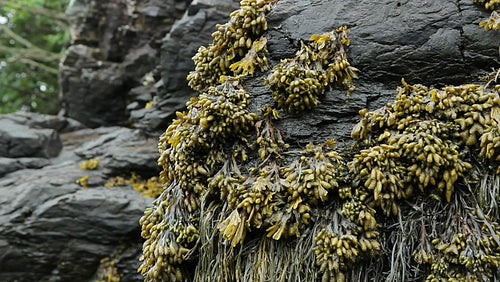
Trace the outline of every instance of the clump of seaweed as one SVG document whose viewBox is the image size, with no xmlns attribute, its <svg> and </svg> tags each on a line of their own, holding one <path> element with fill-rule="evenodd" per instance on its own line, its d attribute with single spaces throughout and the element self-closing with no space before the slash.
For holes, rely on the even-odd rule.
<svg viewBox="0 0 500 282">
<path fill-rule="evenodd" d="M 97 274 L 95 280 L 97 282 L 120 282 L 121 278 L 117 269 L 115 260 L 109 257 L 104 257 L 106 258 L 101 259 L 99 269 L 97 270 Z"/>
<path fill-rule="evenodd" d="M 473 0 L 474 3 L 481 5 L 485 7 L 485 9 L 491 10 L 496 9 L 496 8 L 498 4 L 499 6 L 500 2 L 499 0 Z"/>
<path fill-rule="evenodd" d="M 193 58 L 195 65 L 195 70 L 188 75 L 189 86 L 195 90 L 202 91 L 221 82 L 220 78 L 225 75 L 232 74 L 228 71 L 233 71 L 232 75 L 240 74 L 244 75 L 253 74 L 257 65 L 262 70 L 267 70 L 267 60 L 265 56 L 267 51 L 265 38 L 261 38 L 261 34 L 267 29 L 266 13 L 270 11 L 273 0 L 242 0 L 240 3 L 240 9 L 231 13 L 229 21 L 221 25 L 216 25 L 217 30 L 212 34 L 213 42 L 206 47 L 201 45 L 197 53 Z"/>
<path fill-rule="evenodd" d="M 204 92 L 189 102 L 187 112 L 180 112 L 160 140 L 159 149 L 163 192 L 141 218 L 142 235 L 145 239 L 140 269 L 146 280 L 247 281 L 275 280 L 280 281 L 346 281 L 377 280 L 400 281 L 409 278 L 432 281 L 448 280 L 487 280 L 497 277 L 500 264 L 499 248 L 498 201 L 500 177 L 499 88 L 486 85 L 466 85 L 436 89 L 403 83 L 395 102 L 375 112 L 360 111 L 362 119 L 351 134 L 358 142 L 353 160 L 347 164 L 332 141 L 308 145 L 295 151 L 289 150 L 283 134 L 274 124 L 280 113 L 266 105 L 259 117 L 247 110 L 249 97 L 236 78 L 225 76 L 231 71 L 242 76 L 267 69 L 266 40 L 260 33 L 267 28 L 264 16 L 273 1 L 241 1 L 242 8 L 231 14 L 230 24 L 220 25 L 209 48 L 201 47 L 195 59 L 197 69 L 189 75 L 190 86 Z M 273 69 L 267 79 L 278 106 L 291 113 L 312 109 L 319 103 L 319 97 L 330 87 L 341 84 L 352 90 L 352 80 L 357 70 L 349 65 L 344 48 L 349 44 L 346 27 L 328 33 L 311 36 L 309 42 L 303 42 L 296 58 L 284 60 Z M 487 172 L 478 182 L 480 165 Z M 490 8 L 496 5 L 496 1 L 483 1 Z"/>
<path fill-rule="evenodd" d="M 340 171 L 344 164 L 339 154 L 334 150 L 335 146 L 332 141 L 319 145 L 308 144 L 304 150 L 299 152 L 300 159 L 288 165 L 279 166 L 284 162 L 283 154 L 288 146 L 282 139 L 282 133 L 272 125 L 272 120 L 278 118 L 278 112 L 267 106 L 262 109 L 262 119 L 256 123 L 257 138 L 255 144 L 259 159 L 257 166 L 249 168 L 249 174 L 242 173 L 234 159 L 228 160 L 221 170 L 209 180 L 209 188 L 214 191 L 220 191 L 220 199 L 225 203 L 221 212 L 227 216 L 219 223 L 218 228 L 224 238 L 231 240 L 233 246 L 243 242 L 248 231 L 264 228 L 268 237 L 278 240 L 283 237 L 295 236 L 299 237 L 302 231 L 310 222 L 312 209 L 328 199 L 328 191 L 337 187 L 337 182 L 340 177 Z"/>
<path fill-rule="evenodd" d="M 266 80 L 266 84 L 269 84 L 272 91 L 273 98 L 278 102 L 278 106 L 290 113 L 296 113 L 314 108 L 320 103 L 319 98 L 329 87 L 337 85 L 343 85 L 351 92 L 354 88 L 352 82 L 352 78 L 357 78 L 357 69 L 351 66 L 347 59 L 345 51 L 345 47 L 349 45 L 349 40 L 347 35 L 349 31 L 346 27 L 341 27 L 333 31 L 322 34 L 313 34 L 310 38 L 308 42 L 301 41 L 301 48 L 296 54 L 295 58 L 289 59 L 284 59 L 278 64 L 274 66 Z"/>
<path fill-rule="evenodd" d="M 377 223 L 374 216 L 375 210 L 367 206 L 360 201 L 353 198 L 352 200 L 344 202 L 342 212 L 334 214 L 333 220 L 327 224 L 325 228 L 321 229 L 314 238 L 315 242 L 314 250 L 317 264 L 322 275 L 322 281 L 345 281 L 346 277 L 345 273 L 350 271 L 354 265 L 362 260 L 375 256 L 380 250 L 380 244 L 376 237 L 380 234 L 376 231 Z"/>
<path fill-rule="evenodd" d="M 431 194 L 443 194 L 449 202 L 457 180 L 463 177 L 471 167 L 471 156 L 458 152 L 481 150 L 480 156 L 491 160 L 498 165 L 495 135 L 499 124 L 494 117 L 500 106 L 500 98 L 497 90 L 488 90 L 478 85 L 467 85 L 456 87 L 447 87 L 441 90 L 427 88 L 421 85 L 408 85 L 403 81 L 404 87 L 400 88 L 395 104 L 388 105 L 380 111 L 372 112 L 360 111 L 363 119 L 353 130 L 352 137 L 361 141 L 366 148 L 361 150 L 349 164 L 350 172 L 355 176 L 354 181 L 362 186 L 367 192 L 372 192 L 363 200 L 371 206 L 381 206 L 386 215 L 397 214 L 398 200 L 408 198 L 416 188 Z M 484 141 L 479 144 L 478 140 Z"/>
<path fill-rule="evenodd" d="M 90 158 L 90 159 L 83 161 L 80 165 L 80 169 L 87 170 L 93 170 L 97 169 L 98 166 L 100 162 L 100 158 Z"/>
<path fill-rule="evenodd" d="M 498 30 L 500 27 L 500 13 L 497 11 L 493 11 L 488 19 L 484 21 L 482 21 L 478 24 L 482 27 L 484 27 L 485 31 L 494 30 Z"/>
<path fill-rule="evenodd" d="M 162 194 L 153 202 L 153 206 L 147 209 L 140 222 L 142 226 L 142 236 L 145 240 L 143 247 L 142 265 L 138 270 L 145 275 L 146 281 L 162 280 L 177 281 L 182 279 L 183 275 L 181 269 L 184 262 L 196 251 L 194 247 L 199 235 L 198 227 L 199 223 L 200 203 L 206 191 L 207 180 L 221 161 L 223 157 L 223 146 L 227 139 L 237 137 L 244 138 L 253 125 L 257 116 L 246 109 L 248 95 L 236 79 L 227 77 L 225 82 L 215 87 L 211 87 L 197 98 L 192 98 L 187 104 L 188 112 L 178 112 L 177 117 L 160 138 L 159 147 L 160 157 L 158 162 L 163 168 L 160 177 L 164 188 Z"/>
<path fill-rule="evenodd" d="M 105 183 L 104 187 L 108 188 L 111 187 L 124 186 L 128 184 L 132 184 L 133 189 L 140 192 L 142 196 L 154 198 L 158 197 L 163 191 L 163 186 L 161 182 L 158 177 L 154 176 L 146 180 L 142 180 L 140 176 L 136 173 L 132 171 L 131 177 L 127 179 L 122 176 L 116 176 L 111 178 Z"/>
<path fill-rule="evenodd" d="M 216 166 L 222 159 L 222 147 L 229 138 L 236 136 L 244 137 L 252 128 L 257 116 L 247 110 L 248 100 L 248 95 L 236 79 L 227 77 L 225 82 L 215 87 L 209 87 L 207 91 L 187 102 L 188 112 L 177 112 L 178 119 L 174 120 L 161 137 L 158 146 L 160 154 L 158 164 L 162 166 L 163 170 L 160 174 L 161 181 L 167 185 L 177 181 L 182 188 L 188 191 L 200 194 L 205 189 L 203 184 Z"/>
<path fill-rule="evenodd" d="M 491 216 L 496 214 L 497 193 L 493 184 L 487 188 L 477 185 L 474 176 L 479 174 L 477 170 L 478 162 L 487 167 L 498 167 L 499 163 L 497 144 L 499 123 L 497 113 L 500 108 L 499 87 L 487 88 L 483 85 L 448 86 L 442 89 L 430 89 L 421 85 L 409 85 L 403 82 L 395 101 L 374 112 L 360 111 L 362 119 L 352 131 L 352 137 L 359 141 L 360 151 L 348 165 L 353 186 L 353 201 L 359 200 L 363 204 L 375 209 L 380 208 L 386 216 L 397 215 L 399 219 L 394 225 L 396 229 L 384 234 L 384 240 L 394 242 L 394 249 L 380 251 L 385 254 L 392 253 L 388 280 L 395 281 L 408 277 L 409 257 L 412 253 L 419 270 L 415 274 L 430 281 L 440 281 L 444 279 L 457 279 L 461 281 L 483 281 L 493 278 L 498 264 L 496 247 L 487 250 L 479 241 L 486 242 L 486 238 L 495 238 L 497 222 L 476 218 L 472 213 L 482 214 L 485 209 Z M 448 230 L 440 234 L 435 231 L 444 229 Z M 442 204 L 441 198 L 446 199 L 447 205 Z M 393 229 L 385 222 L 386 228 Z M 497 246 L 488 241 L 491 246 Z M 421 222 L 420 226 L 414 222 Z"/>
</svg>

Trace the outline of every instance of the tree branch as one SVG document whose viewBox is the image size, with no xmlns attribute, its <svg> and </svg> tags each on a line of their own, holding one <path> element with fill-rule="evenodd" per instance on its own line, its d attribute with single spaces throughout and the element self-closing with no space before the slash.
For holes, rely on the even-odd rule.
<svg viewBox="0 0 500 282">
<path fill-rule="evenodd" d="M 66 15 L 62 12 L 55 10 L 48 9 L 40 6 L 36 7 L 27 7 L 18 3 L 13 2 L 15 1 L 4 0 L 0 0 L 0 5 L 5 6 L 9 6 L 15 9 L 23 10 L 27 12 L 32 14 L 36 14 L 50 18 L 63 25 L 62 27 L 63 27 L 67 28 L 68 26 Z"/>
<path fill-rule="evenodd" d="M 20 58 L 27 58 L 38 61 L 48 63 L 60 60 L 60 54 L 56 53 L 49 52 L 38 48 L 31 48 L 27 49 L 23 48 L 14 48 L 6 46 L 0 44 L 0 52 L 5 52 L 10 54 L 13 56 Z"/>
<path fill-rule="evenodd" d="M 26 64 L 28 64 L 37 67 L 46 71 L 54 74 L 58 74 L 59 72 L 59 70 L 55 68 L 49 66 L 35 61 L 28 58 L 21 58 L 14 60 L 17 61 Z M 12 60 L 8 60 L 9 63 Z M 14 57 L 12 58 L 14 59 Z"/>
<path fill-rule="evenodd" d="M 6 25 L 2 25 L 1 24 L 0 29 L 1 30 L 5 31 L 5 33 L 17 42 L 23 45 L 27 48 L 33 50 L 33 53 L 37 53 L 41 55 L 37 56 L 43 59 L 39 59 L 41 60 L 45 60 L 43 58 L 46 57 L 48 61 L 49 60 L 53 59 L 55 57 L 59 57 L 59 54 L 42 49 L 33 44 L 28 40 L 24 38 L 16 33 Z M 4 48 L 14 49 L 9 47 L 3 46 L 5 51 L 6 49 Z M 12 51 L 8 51 L 11 52 L 12 54 Z"/>
</svg>

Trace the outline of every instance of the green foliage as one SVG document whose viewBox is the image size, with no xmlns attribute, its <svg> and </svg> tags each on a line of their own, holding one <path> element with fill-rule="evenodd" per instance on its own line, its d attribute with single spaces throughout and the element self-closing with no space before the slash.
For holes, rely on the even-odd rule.
<svg viewBox="0 0 500 282">
<path fill-rule="evenodd" d="M 68 0 L 57 1 L 41 0 L 0 0 L 0 13 L 2 20 L 0 27 L 0 90 L 0 113 L 7 113 L 22 109 L 44 113 L 57 113 L 59 108 L 58 101 L 59 88 L 58 83 L 58 65 L 63 52 L 64 44 L 69 40 L 69 33 L 64 13 Z"/>
</svg>

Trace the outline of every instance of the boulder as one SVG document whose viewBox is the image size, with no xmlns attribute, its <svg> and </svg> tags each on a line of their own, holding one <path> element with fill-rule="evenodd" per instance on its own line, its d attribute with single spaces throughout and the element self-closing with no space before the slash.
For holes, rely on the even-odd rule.
<svg viewBox="0 0 500 282">
<path fill-rule="evenodd" d="M 138 266 L 137 251 L 140 246 L 138 219 L 150 201 L 129 188 L 102 188 L 83 189 L 72 181 L 78 170 L 71 173 L 64 167 L 57 167 L 57 173 L 64 171 L 67 182 L 63 185 L 55 183 L 37 173 L 37 181 L 18 183 L 0 185 L 0 254 L 0 281 L 37 281 L 41 280 L 58 281 L 88 281 L 94 276 L 102 258 L 113 256 L 118 265 L 127 265 L 126 274 L 121 281 L 141 281 L 140 276 L 130 271 Z M 122 254 L 128 254 L 123 260 Z M 19 176 L 25 176 L 26 171 Z M 131 252 L 136 256 L 130 257 Z"/>
<path fill-rule="evenodd" d="M 65 117 L 53 115 L 48 115 L 31 112 L 24 112 L 20 111 L 15 113 L 0 115 L 0 119 L 8 119 L 14 121 L 15 123 L 29 126 L 31 128 L 37 128 L 52 129 L 60 133 L 69 132 L 84 128 L 85 126 L 73 119 Z"/>
<path fill-rule="evenodd" d="M 62 148 L 62 144 L 56 131 L 52 129 L 35 128 L 31 128 L 25 125 L 19 124 L 12 120 L 4 118 L 0 118 L 0 157 L 16 158 L 23 157 L 34 157 L 51 158 L 58 155 Z"/>
</svg>

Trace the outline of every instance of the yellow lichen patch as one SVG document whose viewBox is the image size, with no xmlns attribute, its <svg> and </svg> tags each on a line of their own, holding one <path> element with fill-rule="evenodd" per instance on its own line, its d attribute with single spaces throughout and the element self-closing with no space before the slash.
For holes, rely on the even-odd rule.
<svg viewBox="0 0 500 282">
<path fill-rule="evenodd" d="M 111 177 L 105 184 L 104 187 L 109 188 L 111 187 L 124 186 L 128 183 L 129 183 L 128 180 L 121 176 Z"/>
<path fill-rule="evenodd" d="M 98 167 L 100 160 L 100 158 L 92 158 L 85 161 L 80 164 L 80 168 L 84 170 L 94 170 Z"/>
<path fill-rule="evenodd" d="M 269 84 L 272 91 L 273 98 L 278 102 L 278 106 L 290 113 L 296 113 L 316 107 L 320 102 L 318 97 L 332 86 L 339 85 L 343 85 L 351 92 L 354 88 L 352 82 L 352 78 L 357 78 L 357 69 L 351 66 L 347 59 L 345 48 L 349 43 L 347 35 L 349 31 L 346 27 L 341 27 L 333 31 L 322 35 L 313 34 L 308 42 L 301 42 L 301 48 L 296 54 L 295 58 L 282 60 L 279 64 L 274 67 L 266 80 L 266 84 Z"/>
<path fill-rule="evenodd" d="M 208 47 L 203 46 L 199 48 L 197 53 L 193 58 L 195 65 L 195 70 L 188 75 L 189 86 L 195 90 L 202 91 L 221 82 L 220 78 L 224 75 L 230 74 L 230 68 L 236 74 L 253 74 L 257 65 L 264 71 L 267 67 L 267 59 L 265 59 L 266 47 L 266 43 L 265 39 L 258 39 L 267 28 L 266 14 L 271 8 L 272 0 L 242 0 L 240 3 L 240 9 L 231 13 L 229 21 L 221 25 L 216 25 L 217 31 L 212 34 L 213 42 Z"/>
<path fill-rule="evenodd" d="M 82 177 L 81 177 L 75 181 L 77 182 L 76 183 L 80 185 L 83 188 L 88 188 L 88 185 L 87 187 L 89 176 L 87 175 Z"/>
<path fill-rule="evenodd" d="M 97 276 L 95 280 L 97 282 L 120 282 L 121 279 L 117 268 L 115 265 L 116 261 L 108 257 L 104 257 L 106 258 L 101 259 L 99 268 L 98 268 L 97 272 Z"/>
</svg>

